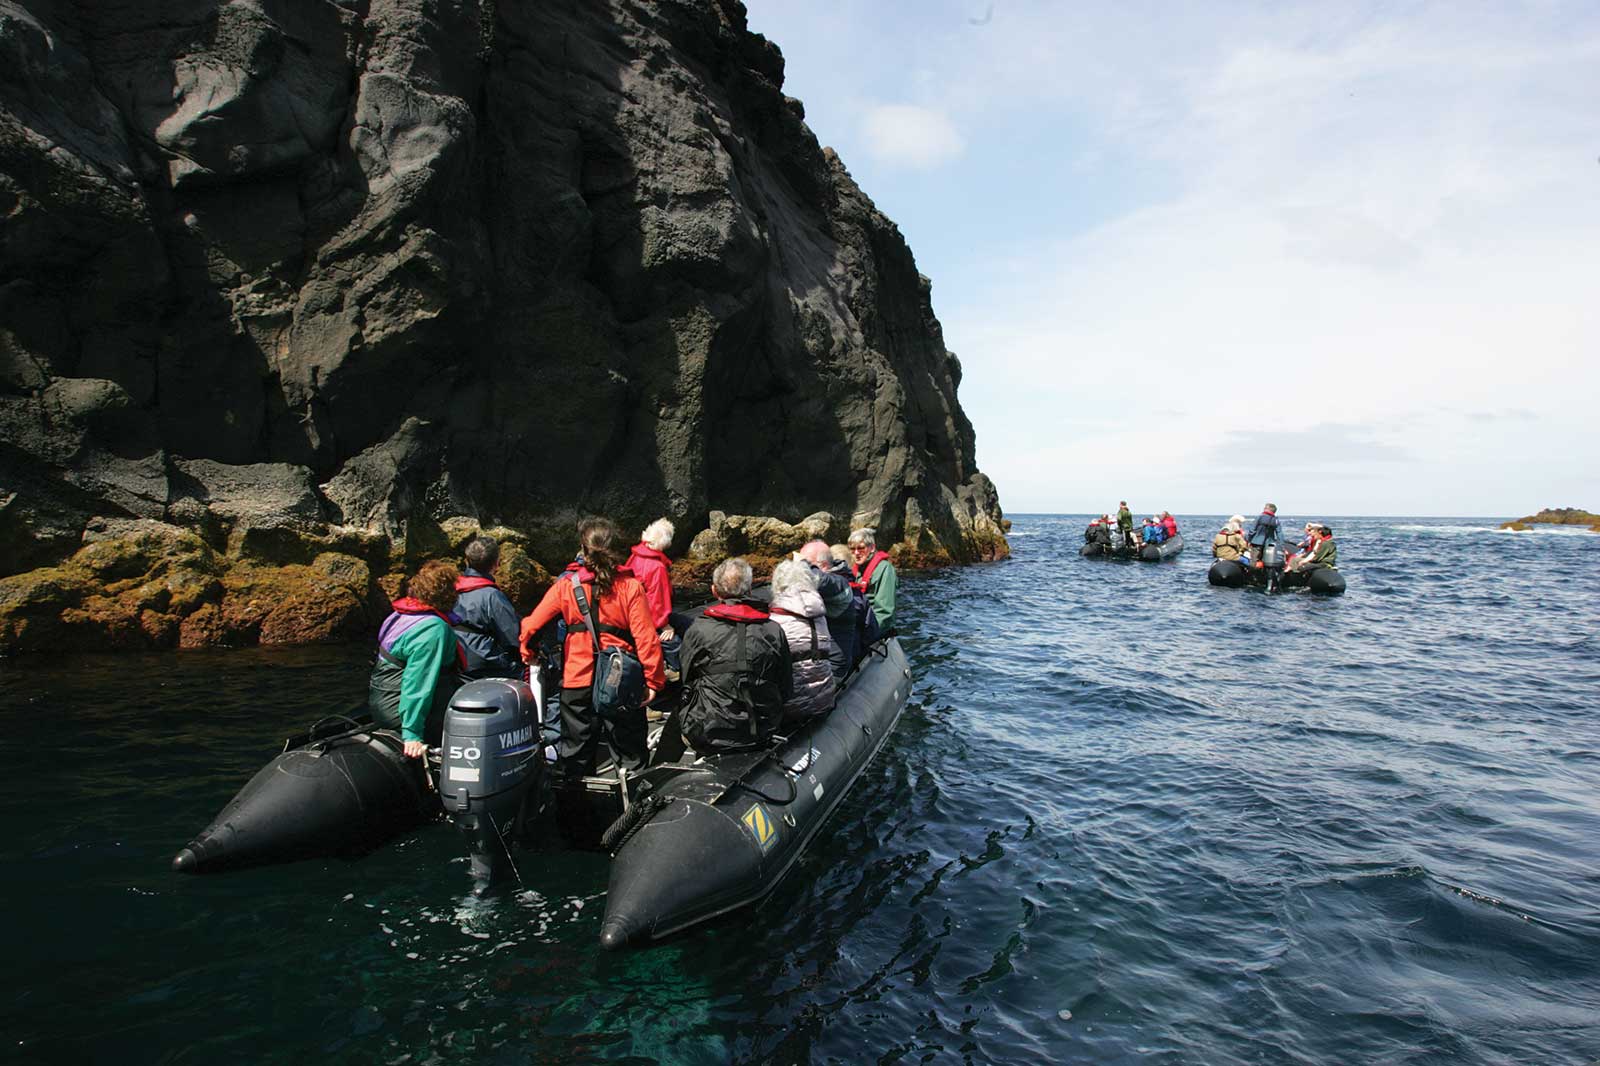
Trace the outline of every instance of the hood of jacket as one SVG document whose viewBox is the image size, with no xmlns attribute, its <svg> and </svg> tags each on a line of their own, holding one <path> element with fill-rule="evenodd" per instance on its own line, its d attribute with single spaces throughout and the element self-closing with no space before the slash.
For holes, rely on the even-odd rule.
<svg viewBox="0 0 1600 1066">
<path fill-rule="evenodd" d="M 799 616 L 809 618 L 822 617 L 825 613 L 823 601 L 819 593 L 812 589 L 801 588 L 788 590 L 772 599 L 772 607 L 782 609 Z"/>
</svg>

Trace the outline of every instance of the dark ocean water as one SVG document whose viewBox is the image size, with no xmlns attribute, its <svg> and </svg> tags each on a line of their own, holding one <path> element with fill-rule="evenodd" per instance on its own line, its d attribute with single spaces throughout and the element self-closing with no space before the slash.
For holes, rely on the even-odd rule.
<svg viewBox="0 0 1600 1066">
<path fill-rule="evenodd" d="M 603 856 L 545 853 L 523 863 L 527 890 L 492 901 L 472 901 L 455 837 L 440 825 L 369 857 L 194 880 L 167 872 L 169 858 L 296 727 L 363 692 L 365 649 L 227 652 L 0 664 L 0 716 L 10 757 L 0 869 L 7 923 L 0 1058 L 47 1062 L 644 1063 L 1595 1063 L 1600 1046 L 1600 537 L 1562 530 L 1503 535 L 1484 520 L 1335 520 L 1350 591 L 1339 600 L 1209 588 L 1201 536 L 1172 564 L 1080 560 L 1082 518 L 1017 517 L 1012 562 L 904 579 L 902 625 L 918 683 L 901 727 L 776 894 L 765 906 L 655 948 L 609 957 L 596 948 L 606 870 Z"/>
</svg>

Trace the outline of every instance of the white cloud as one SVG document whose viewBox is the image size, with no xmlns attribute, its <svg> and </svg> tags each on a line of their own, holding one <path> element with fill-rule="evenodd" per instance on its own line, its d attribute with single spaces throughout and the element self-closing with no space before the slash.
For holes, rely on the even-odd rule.
<svg viewBox="0 0 1600 1066">
<path fill-rule="evenodd" d="M 926 169 L 938 166 L 960 156 L 965 149 L 965 141 L 947 116 L 939 111 L 906 103 L 870 106 L 862 117 L 862 130 L 867 150 L 877 161 L 917 169 Z"/>
<path fill-rule="evenodd" d="M 1551 498 L 1600 498 L 1600 443 L 1588 411 L 1600 390 L 1600 173 L 1592 117 L 1600 85 L 1600 8 L 1557 0 L 1530 6 L 1327 4 L 1161 6 L 1006 4 L 979 30 L 935 2 L 926 17 L 862 1 L 853 6 L 852 36 L 822 42 L 828 82 L 790 85 L 819 119 L 856 129 L 854 101 L 909 96 L 966 130 L 971 150 L 916 184 L 864 166 L 854 176 L 906 233 L 933 288 L 948 340 L 967 366 L 962 399 L 978 430 L 980 459 L 1012 509 L 1096 506 L 1135 492 L 1172 509 L 1233 510 L 1268 496 L 1323 513 L 1362 511 L 1528 512 Z M 939 77 L 892 85 L 893 70 L 863 60 L 903 37 L 905 70 L 936 71 Z M 1245 433 L 1286 442 L 1270 464 L 1251 460 L 1260 448 L 1227 448 Z M 834 142 L 846 159 L 879 153 L 863 125 L 861 142 Z M 969 241 L 940 243 L 957 204 Z M 780 35 L 797 78 L 809 51 Z M 1032 183 L 1050 197 L 1003 195 Z"/>
</svg>

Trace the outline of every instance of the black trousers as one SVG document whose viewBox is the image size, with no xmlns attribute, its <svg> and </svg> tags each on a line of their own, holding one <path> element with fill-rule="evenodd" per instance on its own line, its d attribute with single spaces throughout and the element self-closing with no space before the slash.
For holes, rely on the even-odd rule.
<svg viewBox="0 0 1600 1066">
<path fill-rule="evenodd" d="M 602 720 L 594 713 L 591 689 L 586 686 L 579 688 L 562 688 L 560 701 L 561 731 L 555 775 L 557 783 L 576 783 L 577 779 L 593 773 L 599 760 L 602 744 L 627 770 L 643 767 L 646 758 L 647 736 L 646 716 L 643 708 L 632 710 L 613 721 Z"/>
</svg>

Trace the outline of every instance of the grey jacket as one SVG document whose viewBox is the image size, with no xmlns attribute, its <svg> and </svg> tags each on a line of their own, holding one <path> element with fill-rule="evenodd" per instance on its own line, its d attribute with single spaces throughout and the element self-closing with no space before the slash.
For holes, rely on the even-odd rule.
<svg viewBox="0 0 1600 1066">
<path fill-rule="evenodd" d="M 789 590 L 775 597 L 771 603 L 770 618 L 782 628 L 788 643 L 793 673 L 793 692 L 783 705 L 785 722 L 801 721 L 830 710 L 836 701 L 837 691 L 834 664 L 840 653 L 831 635 L 821 595 L 809 589 Z"/>
</svg>

